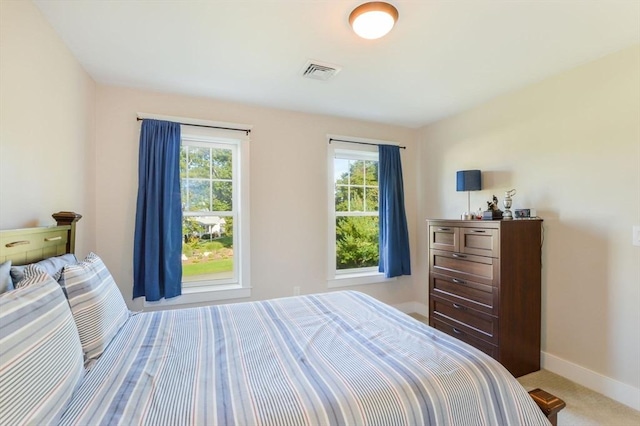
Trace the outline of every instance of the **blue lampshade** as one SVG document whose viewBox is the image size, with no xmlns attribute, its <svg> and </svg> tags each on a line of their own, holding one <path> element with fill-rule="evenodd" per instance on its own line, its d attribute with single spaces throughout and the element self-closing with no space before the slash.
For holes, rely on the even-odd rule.
<svg viewBox="0 0 640 426">
<path fill-rule="evenodd" d="M 456 176 L 457 180 L 456 191 L 476 191 L 482 189 L 481 178 L 481 170 L 464 170 L 462 171 L 458 171 Z"/>
</svg>

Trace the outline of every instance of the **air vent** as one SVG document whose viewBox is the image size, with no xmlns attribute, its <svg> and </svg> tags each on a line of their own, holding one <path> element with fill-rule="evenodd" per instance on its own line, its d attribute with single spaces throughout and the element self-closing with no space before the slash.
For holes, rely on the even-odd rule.
<svg viewBox="0 0 640 426">
<path fill-rule="evenodd" d="M 328 80 L 337 74 L 342 68 L 335 65 L 326 63 L 322 63 L 317 61 L 307 61 L 303 69 L 302 74 L 303 77 L 308 78 L 325 81 Z"/>
</svg>

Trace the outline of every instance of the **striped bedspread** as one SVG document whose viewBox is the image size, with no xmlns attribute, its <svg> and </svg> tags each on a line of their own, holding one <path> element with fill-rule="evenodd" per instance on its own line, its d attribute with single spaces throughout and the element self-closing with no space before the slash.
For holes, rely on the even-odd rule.
<svg viewBox="0 0 640 426">
<path fill-rule="evenodd" d="M 348 291 L 342 292 L 200 308 L 138 314 L 130 318 L 80 385 L 61 421 L 63 425 L 358 425 L 548 425 L 547 421 L 526 392 L 502 366 L 482 353 L 421 323 L 361 293 Z"/>
</svg>

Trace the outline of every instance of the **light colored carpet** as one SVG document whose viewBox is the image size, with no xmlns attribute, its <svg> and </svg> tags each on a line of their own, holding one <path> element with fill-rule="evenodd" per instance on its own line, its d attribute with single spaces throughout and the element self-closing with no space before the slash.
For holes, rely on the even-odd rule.
<svg viewBox="0 0 640 426">
<path fill-rule="evenodd" d="M 527 391 L 537 388 L 542 389 L 565 401 L 566 406 L 558 415 L 558 426 L 640 426 L 640 412 L 617 402 L 605 396 L 546 370 L 542 370 L 519 378 L 518 380 Z M 418 314 L 408 314 L 419 321 L 428 324 L 428 318 Z"/>
<path fill-rule="evenodd" d="M 567 406 L 558 414 L 558 426 L 590 426 L 594 425 L 615 426 L 640 426 L 640 412 L 633 409 L 578 384 L 546 370 L 542 370 L 519 378 L 518 381 L 528 390 L 540 388 L 564 400 Z"/>
</svg>

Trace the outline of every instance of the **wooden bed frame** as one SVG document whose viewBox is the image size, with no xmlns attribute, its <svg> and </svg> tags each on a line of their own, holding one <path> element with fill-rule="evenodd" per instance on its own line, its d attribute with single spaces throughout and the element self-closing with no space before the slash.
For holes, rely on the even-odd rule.
<svg viewBox="0 0 640 426">
<path fill-rule="evenodd" d="M 0 264 L 10 259 L 13 265 L 22 265 L 39 261 L 49 257 L 75 252 L 76 223 L 83 217 L 79 214 L 72 212 L 59 212 L 52 215 L 58 226 L 29 228 L 0 231 Z M 553 395 L 541 389 L 533 389 L 529 394 L 552 424 L 553 426 L 557 426 L 557 413 L 566 406 L 564 401 Z"/>
<path fill-rule="evenodd" d="M 79 214 L 72 212 L 59 212 L 52 215 L 58 226 L 28 228 L 0 231 L 0 263 L 11 260 L 13 265 L 23 265 L 39 261 L 43 259 L 68 253 L 75 253 L 76 222 L 83 217 Z"/>
</svg>

